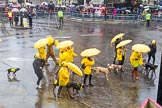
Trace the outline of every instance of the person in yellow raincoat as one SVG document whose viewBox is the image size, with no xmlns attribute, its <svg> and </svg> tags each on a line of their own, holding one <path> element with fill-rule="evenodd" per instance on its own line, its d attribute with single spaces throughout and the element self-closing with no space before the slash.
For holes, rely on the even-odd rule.
<svg viewBox="0 0 162 108">
<path fill-rule="evenodd" d="M 45 47 L 40 47 L 39 49 L 38 47 L 38 52 L 41 60 L 42 58 L 44 61 L 44 63 L 45 65 L 46 55 Z M 44 67 L 44 66 L 43 65 L 43 67 Z"/>
<path fill-rule="evenodd" d="M 117 49 L 116 46 L 121 42 L 123 38 L 121 37 L 122 38 L 117 38 L 115 42 L 114 43 L 115 47 L 114 52 L 115 50 L 115 56 L 114 57 L 113 64 L 117 63 L 116 62 L 117 53 Z M 112 48 L 112 44 L 111 42 L 111 46 Z"/>
<path fill-rule="evenodd" d="M 120 47 L 118 48 L 117 49 L 117 57 L 116 58 L 118 61 L 119 62 L 118 65 L 123 65 L 124 63 L 125 58 L 126 54 L 127 49 L 126 51 L 125 47 Z M 121 68 L 122 73 L 123 71 L 123 69 Z"/>
<path fill-rule="evenodd" d="M 58 77 L 57 80 L 54 85 L 55 85 L 54 90 L 56 86 L 59 86 L 58 92 L 57 96 L 58 94 L 58 97 L 62 97 L 60 96 L 62 88 L 65 87 L 69 84 L 70 80 L 70 74 L 68 70 L 68 66 L 67 68 L 66 63 L 63 62 L 60 69 L 58 73 Z M 69 95 L 71 96 L 70 92 L 68 90 Z"/>
<path fill-rule="evenodd" d="M 74 60 L 74 56 L 75 57 L 78 55 L 74 52 L 74 48 L 72 46 L 68 46 L 70 47 L 67 47 L 67 52 L 69 53 L 68 62 L 72 62 L 73 64 Z"/>
<path fill-rule="evenodd" d="M 59 57 L 59 65 L 60 67 L 63 61 L 68 62 L 69 60 L 69 53 L 68 53 L 66 48 L 60 48 Z"/>
<path fill-rule="evenodd" d="M 47 50 L 46 63 L 47 64 L 49 63 L 47 62 L 49 57 L 51 56 L 56 65 L 58 64 L 58 60 L 57 62 L 56 57 L 53 47 L 54 44 L 56 47 L 59 42 L 58 40 L 55 40 L 51 37 L 53 36 L 48 36 L 47 39 L 48 37 Z"/>
<path fill-rule="evenodd" d="M 84 77 L 84 85 L 86 85 L 86 80 L 89 75 L 89 85 L 92 86 L 93 86 L 92 81 L 91 83 L 92 77 L 92 73 L 91 66 L 94 65 L 95 62 L 93 57 L 84 57 L 81 62 L 81 64 L 85 66 L 84 71 L 85 76 Z"/>
<path fill-rule="evenodd" d="M 139 65 L 143 65 L 143 61 L 142 54 L 141 52 L 133 51 L 133 52 L 130 57 L 130 62 L 133 68 L 132 72 L 132 76 L 135 76 L 135 79 L 138 80 L 139 78 L 138 67 Z"/>
</svg>

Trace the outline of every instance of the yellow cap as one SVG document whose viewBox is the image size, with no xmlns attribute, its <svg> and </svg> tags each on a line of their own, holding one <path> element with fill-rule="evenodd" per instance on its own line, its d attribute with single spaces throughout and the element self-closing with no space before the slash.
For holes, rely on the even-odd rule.
<svg viewBox="0 0 162 108">
<path fill-rule="evenodd" d="M 34 58 L 40 58 L 39 52 L 38 54 L 37 52 L 34 56 Z"/>
<path fill-rule="evenodd" d="M 157 42 L 154 40 L 152 40 L 152 44 L 155 44 Z"/>
</svg>

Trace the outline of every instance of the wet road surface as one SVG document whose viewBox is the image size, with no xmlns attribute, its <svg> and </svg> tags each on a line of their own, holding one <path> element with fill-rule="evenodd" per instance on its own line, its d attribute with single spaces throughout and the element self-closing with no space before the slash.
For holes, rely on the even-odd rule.
<svg viewBox="0 0 162 108">
<path fill-rule="evenodd" d="M 142 43 L 147 44 L 153 39 L 157 40 L 157 44 L 156 63 L 160 68 L 160 57 L 162 45 L 161 40 L 162 32 L 156 29 L 156 23 L 150 28 L 146 28 L 144 24 L 132 24 L 106 25 L 87 23 L 65 22 L 63 30 L 58 30 L 51 27 L 47 30 L 47 26 L 39 24 L 34 24 L 33 29 L 23 30 L 19 30 L 10 28 L 8 23 L 1 23 L 0 38 L 3 40 L 0 44 L 0 57 L 1 55 L 0 65 L 1 69 L 0 74 L 0 106 L 3 106 L 5 108 L 46 108 L 138 108 L 143 101 L 149 97 L 156 100 L 157 91 L 158 83 L 158 77 L 152 82 L 141 73 L 138 81 L 133 80 L 131 76 L 131 66 L 129 63 L 129 59 L 131 52 L 131 45 L 138 43 Z M 125 66 L 124 72 L 121 77 L 119 73 L 118 74 L 114 73 L 115 72 L 110 73 L 110 79 L 108 82 L 103 75 L 93 75 L 93 81 L 94 87 L 88 87 L 81 91 L 80 97 L 75 97 L 77 98 L 68 100 L 64 89 L 62 93 L 63 97 L 56 102 L 52 91 L 54 76 L 53 76 L 57 69 L 52 59 L 49 59 L 50 66 L 48 68 L 47 66 L 48 72 L 45 68 L 44 72 L 47 74 L 47 80 L 45 79 L 41 90 L 36 90 L 36 82 L 37 78 L 34 72 L 32 65 L 33 59 L 33 55 L 38 51 L 33 46 L 34 42 L 39 39 L 45 37 L 50 34 L 56 39 L 62 41 L 68 39 L 74 41 L 74 45 L 75 51 L 78 55 L 75 59 L 75 63 L 80 66 L 81 57 L 80 54 L 84 49 L 89 48 L 95 47 L 102 51 L 101 53 L 95 57 L 95 66 L 99 66 L 106 67 L 108 63 L 112 63 L 114 54 L 114 49 L 110 47 L 110 42 L 113 37 L 121 32 L 125 34 L 124 39 L 131 39 L 134 41 L 125 47 L 128 49 L 126 59 L 124 66 Z M 8 78 L 6 70 L 11 67 L 19 67 L 21 70 L 17 72 L 17 76 Z M 75 76 L 75 80 L 76 80 L 82 83 L 83 78 Z M 55 48 L 56 54 L 58 58 L 58 53 L 59 49 Z M 147 59 L 147 54 L 143 53 L 143 57 Z M 159 74 L 159 67 L 156 71 L 157 77 Z"/>
</svg>

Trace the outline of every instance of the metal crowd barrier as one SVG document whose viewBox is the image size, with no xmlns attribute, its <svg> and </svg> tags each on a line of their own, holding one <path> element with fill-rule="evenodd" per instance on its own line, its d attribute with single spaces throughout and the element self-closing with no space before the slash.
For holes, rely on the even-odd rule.
<svg viewBox="0 0 162 108">
<path fill-rule="evenodd" d="M 125 15 L 121 14 L 118 14 L 114 16 L 111 14 L 105 15 L 107 16 L 103 15 L 97 16 L 98 15 L 89 14 L 85 14 L 75 13 L 71 13 L 71 18 L 75 18 L 85 20 L 101 21 L 107 21 L 111 20 L 122 21 L 136 21 L 138 19 L 138 15 L 134 14 L 129 14 Z"/>
</svg>

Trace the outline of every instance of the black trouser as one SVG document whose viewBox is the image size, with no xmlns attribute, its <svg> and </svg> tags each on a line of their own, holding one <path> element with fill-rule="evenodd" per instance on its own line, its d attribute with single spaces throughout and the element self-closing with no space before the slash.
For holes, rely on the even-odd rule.
<svg viewBox="0 0 162 108">
<path fill-rule="evenodd" d="M 147 25 L 145 26 L 149 27 L 150 25 L 150 20 L 147 20 Z"/>
<path fill-rule="evenodd" d="M 11 27 L 13 24 L 13 20 L 11 18 L 9 19 L 10 25 Z"/>
<path fill-rule="evenodd" d="M 18 21 L 15 21 L 15 26 L 19 25 L 18 24 Z"/>
<path fill-rule="evenodd" d="M 85 73 L 84 80 L 84 85 L 86 85 L 86 80 L 89 75 L 89 84 L 93 84 L 91 83 L 92 77 L 91 73 L 90 75 L 86 74 Z"/>
<path fill-rule="evenodd" d="M 29 26 L 32 27 L 32 18 L 29 18 Z"/>
<path fill-rule="evenodd" d="M 153 65 L 155 62 L 155 54 L 148 54 L 148 64 L 150 61 L 152 56 L 153 60 Z"/>
<path fill-rule="evenodd" d="M 35 74 L 36 74 L 38 78 L 37 83 L 37 85 L 39 85 L 41 80 L 43 79 L 43 74 L 42 69 L 37 69 L 39 68 L 35 69 Z"/>
<path fill-rule="evenodd" d="M 59 22 L 61 28 L 63 25 L 63 17 L 59 17 Z"/>
<path fill-rule="evenodd" d="M 115 54 L 113 62 L 113 64 L 115 64 L 117 55 L 117 49 L 115 47 Z"/>
</svg>

